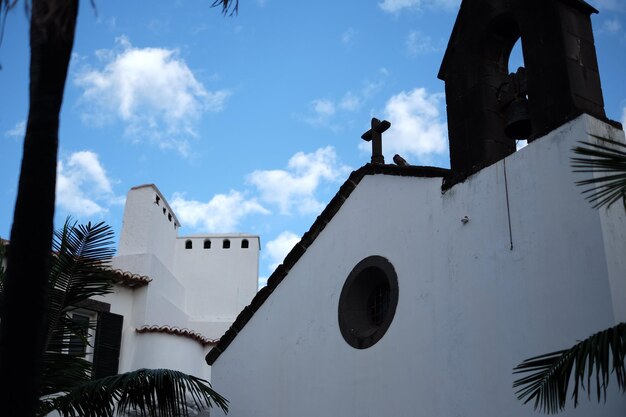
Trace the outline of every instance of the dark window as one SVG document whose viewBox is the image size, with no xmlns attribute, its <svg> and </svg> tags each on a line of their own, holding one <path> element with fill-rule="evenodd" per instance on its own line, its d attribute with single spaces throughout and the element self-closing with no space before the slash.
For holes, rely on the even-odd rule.
<svg viewBox="0 0 626 417">
<path fill-rule="evenodd" d="M 230 241 L 231 240 L 225 239 L 223 241 L 223 248 L 226 249 L 230 248 Z"/>
<path fill-rule="evenodd" d="M 386 259 L 380 256 L 371 256 L 358 263 L 350 273 L 344 284 L 340 297 L 338 309 L 338 315 L 339 327 L 342 335 L 348 344 L 357 349 L 365 349 L 371 347 L 383 337 L 390 325 L 394 317 L 398 300 L 398 285 L 397 276 L 392 264 Z"/>
<path fill-rule="evenodd" d="M 160 197 L 157 195 L 155 198 L 155 202 L 158 206 L 160 202 Z"/>
<path fill-rule="evenodd" d="M 166 214 L 166 209 L 165 206 L 162 210 L 164 215 Z"/>
<path fill-rule="evenodd" d="M 171 223 L 172 219 L 172 215 L 170 214 L 168 214 L 168 219 Z"/>
<path fill-rule="evenodd" d="M 72 327 L 75 334 L 70 336 L 68 353 L 73 356 L 84 357 L 86 356 L 87 339 L 88 337 L 90 317 L 85 315 L 77 314 L 73 314 L 71 319 L 72 323 Z"/>
<path fill-rule="evenodd" d="M 249 249 L 249 241 L 247 239 L 243 239 L 241 243 L 241 248 L 247 249 L 248 247 Z"/>
<path fill-rule="evenodd" d="M 211 243 L 210 239 L 205 239 L 204 242 L 204 249 L 210 249 L 211 247 Z"/>
<path fill-rule="evenodd" d="M 389 304 L 390 290 L 389 285 L 382 284 L 375 288 L 370 294 L 368 301 L 367 311 L 370 319 L 373 324 L 378 326 L 381 325 L 389 310 Z"/>
<path fill-rule="evenodd" d="M 186 240 L 185 245 L 185 249 L 192 249 L 192 241 L 190 240 Z"/>
</svg>

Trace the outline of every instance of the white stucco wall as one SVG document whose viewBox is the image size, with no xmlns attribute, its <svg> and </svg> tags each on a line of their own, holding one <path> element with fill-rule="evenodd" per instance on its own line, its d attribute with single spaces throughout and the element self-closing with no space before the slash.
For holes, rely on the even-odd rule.
<svg viewBox="0 0 626 417">
<path fill-rule="evenodd" d="M 201 330 L 212 338 L 218 338 L 227 330 L 243 307 L 250 303 L 257 290 L 259 246 L 259 236 L 237 234 L 212 234 L 180 237 L 176 241 L 174 272 L 182 281 L 185 288 L 185 300 L 186 310 L 196 326 L 202 326 L 202 322 L 206 323 Z M 206 239 L 211 240 L 211 249 L 205 249 L 203 244 Z M 230 243 L 230 248 L 223 248 L 223 242 L 226 238 Z M 248 241 L 249 248 L 242 248 L 241 243 L 244 239 Z M 192 249 L 184 249 L 187 241 L 192 241 Z"/>
<path fill-rule="evenodd" d="M 231 401 L 231 417 L 394 416 L 468 417 L 535 416 L 532 407 L 515 400 L 512 368 L 528 357 L 568 347 L 591 334 L 626 319 L 624 309 L 626 266 L 626 219 L 623 209 L 593 210 L 573 183 L 585 175 L 572 173 L 569 163 L 572 147 L 590 132 L 624 140 L 623 133 L 587 116 L 583 116 L 441 194 L 441 180 L 378 175 L 365 177 L 309 249 L 211 368 L 214 388 Z M 385 256 L 394 266 L 399 280 L 399 298 L 395 318 L 385 336 L 370 349 L 356 350 L 343 341 L 337 322 L 338 301 L 346 276 L 359 261 L 371 255 Z M 583 401 L 578 409 L 567 408 L 563 416 L 621 416 L 626 408 L 626 399 L 613 389 L 606 404 Z M 510 247 L 508 211 L 511 219 L 512 251 Z M 466 215 L 470 221 L 465 224 L 460 221 Z M 505 190 L 508 185 L 508 210 Z"/>
<path fill-rule="evenodd" d="M 150 253 L 154 254 L 163 264 L 170 268 L 173 262 L 174 246 L 173 246 L 180 224 L 176 216 L 163 196 L 155 185 L 150 184 L 132 188 L 127 195 L 122 228 L 119 244 L 118 255 L 124 255 Z"/>
<path fill-rule="evenodd" d="M 173 369 L 197 376 L 204 377 L 203 370 L 199 368 L 197 359 L 204 354 L 204 349 L 202 345 L 189 339 L 167 334 L 157 333 L 139 334 L 135 341 L 136 345 L 134 352 L 133 364 L 137 368 L 156 368 L 154 367 Z"/>
<path fill-rule="evenodd" d="M 241 309 L 250 302 L 257 290 L 259 247 L 259 236 L 242 234 L 213 234 L 178 237 L 180 222 L 156 186 L 151 184 L 132 188 L 127 197 L 118 255 L 113 259 L 112 268 L 151 278 L 149 285 L 132 289 L 117 287 L 115 293 L 99 299 L 111 305 L 111 312 L 124 316 L 119 372 L 124 372 L 142 368 L 171 368 L 209 379 L 212 372 L 203 359 L 211 347 L 191 338 L 173 334 L 157 333 L 137 333 L 136 329 L 146 326 L 166 326 L 170 328 L 189 329 L 209 339 L 217 339 L 228 329 Z M 185 250 L 185 242 L 188 238 L 194 242 L 193 250 Z M 203 249 L 204 239 L 212 239 L 212 249 Z M 222 249 L 222 239 L 230 239 L 231 249 Z M 243 238 L 250 244 L 247 249 L 241 248 Z"/>
</svg>

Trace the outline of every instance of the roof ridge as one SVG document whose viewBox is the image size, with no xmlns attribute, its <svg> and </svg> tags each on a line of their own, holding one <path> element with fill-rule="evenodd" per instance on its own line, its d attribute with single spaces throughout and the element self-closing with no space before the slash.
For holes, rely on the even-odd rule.
<svg viewBox="0 0 626 417">
<path fill-rule="evenodd" d="M 285 257 L 283 261 L 268 278 L 267 285 L 257 292 L 250 304 L 241 311 L 234 322 L 221 338 L 217 344 L 205 357 L 208 364 L 212 365 L 221 354 L 229 345 L 285 277 L 339 210 L 363 178 L 367 175 L 386 175 L 412 177 L 421 177 L 432 178 L 439 177 L 446 178 L 451 171 L 444 168 L 425 166 L 401 166 L 369 163 L 354 171 L 350 175 L 314 222 L 311 227 Z"/>
</svg>

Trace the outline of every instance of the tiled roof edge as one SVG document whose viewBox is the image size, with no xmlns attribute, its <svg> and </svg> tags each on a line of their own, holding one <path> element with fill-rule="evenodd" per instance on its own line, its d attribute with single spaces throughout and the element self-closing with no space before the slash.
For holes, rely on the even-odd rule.
<svg viewBox="0 0 626 417">
<path fill-rule="evenodd" d="M 147 276 L 135 274 L 118 269 L 113 270 L 109 270 L 113 273 L 115 281 L 117 284 L 131 288 L 141 287 L 149 284 L 153 280 Z"/>
<path fill-rule="evenodd" d="M 153 325 L 149 326 L 143 326 L 135 329 L 137 333 L 162 333 L 185 337 L 192 339 L 198 342 L 204 346 L 218 343 L 220 339 L 212 339 L 208 338 L 197 332 L 186 328 L 181 328 L 172 326 L 162 325 Z"/>
<path fill-rule="evenodd" d="M 332 219 L 363 178 L 367 175 L 375 175 L 379 174 L 397 176 L 434 178 L 439 177 L 443 178 L 449 175 L 450 171 L 444 168 L 417 166 L 409 166 L 403 167 L 395 165 L 367 164 L 357 170 L 353 171 L 309 229 L 287 255 L 284 260 L 268 278 L 267 285 L 258 292 L 247 307 L 243 309 L 229 329 L 220 339 L 219 343 L 205 356 L 206 361 L 210 366 L 225 351 L 235 337 L 245 326 L 254 314 L 288 274 L 291 269 L 311 245 L 326 226 Z"/>
</svg>

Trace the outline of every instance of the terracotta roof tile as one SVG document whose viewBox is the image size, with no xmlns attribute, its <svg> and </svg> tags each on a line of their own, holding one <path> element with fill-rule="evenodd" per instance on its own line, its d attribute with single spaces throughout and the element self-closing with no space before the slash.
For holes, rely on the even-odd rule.
<svg viewBox="0 0 626 417">
<path fill-rule="evenodd" d="M 172 326 L 162 325 L 152 325 L 150 326 L 143 326 L 136 329 L 136 333 L 162 333 L 174 335 L 189 338 L 194 340 L 200 343 L 204 346 L 212 344 L 217 344 L 221 339 L 212 339 L 208 338 L 197 332 L 186 328 L 181 328 Z"/>
<path fill-rule="evenodd" d="M 118 269 L 112 270 L 111 271 L 114 275 L 115 282 L 119 284 L 130 288 L 134 288 L 143 286 L 147 285 L 153 280 L 146 276 L 132 273 Z"/>
</svg>

